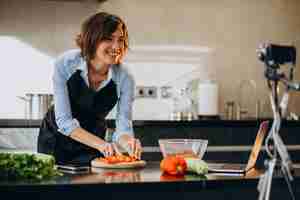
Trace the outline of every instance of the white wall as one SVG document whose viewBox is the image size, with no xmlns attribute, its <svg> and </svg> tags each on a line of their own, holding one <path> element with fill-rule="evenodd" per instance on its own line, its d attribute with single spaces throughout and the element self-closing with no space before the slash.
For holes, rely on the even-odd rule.
<svg viewBox="0 0 300 200">
<path fill-rule="evenodd" d="M 293 41 L 299 48 L 300 18 L 299 10 L 300 2 L 296 0 L 268 0 L 264 1 L 256 0 L 238 0 L 226 1 L 190 0 L 186 1 L 160 0 L 149 1 L 133 0 L 110 0 L 100 5 L 90 1 L 74 2 L 35 0 L 20 1 L 16 0 L 0 0 L 0 55 L 4 55 L 4 62 L 1 62 L 2 76 L 0 80 L 0 90 L 3 94 L 0 107 L 0 118 L 23 118 L 23 102 L 14 97 L 29 92 L 51 92 L 50 74 L 52 73 L 51 62 L 56 56 L 67 49 L 75 47 L 73 40 L 83 18 L 97 10 L 103 10 L 119 14 L 127 22 L 129 30 L 131 50 L 126 61 L 137 80 L 137 85 L 162 86 L 168 82 L 180 87 L 191 79 L 198 78 L 204 79 L 208 77 L 217 79 L 220 87 L 220 97 L 219 101 L 220 111 L 223 112 L 225 102 L 229 100 L 238 101 L 239 83 L 245 79 L 252 79 L 257 83 L 259 97 L 263 102 L 263 116 L 271 116 L 268 100 L 266 85 L 263 75 L 263 66 L 256 57 L 255 50 L 260 42 L 267 41 L 286 44 Z M 155 119 L 166 118 L 171 108 L 169 99 L 138 99 L 135 103 L 134 115 L 136 119 Z M 300 94 L 293 93 L 290 103 L 290 109 L 300 114 L 300 108 L 297 103 Z M 18 50 L 9 50 L 1 45 L 10 40 L 11 44 L 19 46 Z M 206 53 L 192 50 L 184 51 L 184 47 L 190 49 L 210 48 L 212 52 Z M 197 73 L 191 75 L 187 73 L 195 69 Z M 157 51 L 149 51 L 153 46 L 157 48 Z M 295 79 L 300 79 L 298 71 Z M 3 37 L 10 38 L 4 41 Z M 146 47 L 146 51 L 140 50 Z"/>
<path fill-rule="evenodd" d="M 130 0 L 126 1 L 118 0 L 110 0 L 99 6 L 99 10 L 103 10 L 119 14 L 128 22 L 129 29 L 131 32 L 132 43 L 137 44 L 183 45 L 190 45 L 204 47 L 208 47 L 214 49 L 214 60 L 205 67 L 213 70 L 220 86 L 220 98 L 219 102 L 220 110 L 224 112 L 224 105 L 227 100 L 239 101 L 240 97 L 239 94 L 244 93 L 249 94 L 243 98 L 248 100 L 247 104 L 252 105 L 251 110 L 253 114 L 254 110 L 252 102 L 254 100 L 253 95 L 248 96 L 252 91 L 240 92 L 239 85 L 243 80 L 254 80 L 257 86 L 257 92 L 262 104 L 262 116 L 272 116 L 270 107 L 265 79 L 263 76 L 263 64 L 259 62 L 256 56 L 256 49 L 261 42 L 271 42 L 283 44 L 291 44 L 292 41 L 299 49 L 300 45 L 300 13 L 299 15 L 300 2 L 296 0 L 268 0 L 264 1 L 258 0 L 245 0 L 217 1 L 199 0 L 177 1 L 170 0 L 158 1 L 150 1 Z M 293 92 L 291 97 L 289 109 L 300 114 L 300 107 L 296 104 L 299 100 L 299 93 Z M 296 77 L 300 78 L 300 74 L 298 69 Z M 158 70 L 154 66 L 152 70 Z"/>
<path fill-rule="evenodd" d="M 0 79 L 0 90 L 2 94 L 0 109 L 0 118 L 23 118 L 25 114 L 24 108 L 25 102 L 16 97 L 23 96 L 27 93 L 52 93 L 51 79 L 53 70 L 52 62 L 57 55 L 70 48 L 75 48 L 74 40 L 75 34 L 79 31 L 80 23 L 84 17 L 96 11 L 96 4 L 91 1 L 87 1 L 86 3 L 72 2 L 37 0 L 19 1 L 21 0 L 0 0 L 0 49 L 1 61 L 0 65 L 2 77 Z"/>
</svg>

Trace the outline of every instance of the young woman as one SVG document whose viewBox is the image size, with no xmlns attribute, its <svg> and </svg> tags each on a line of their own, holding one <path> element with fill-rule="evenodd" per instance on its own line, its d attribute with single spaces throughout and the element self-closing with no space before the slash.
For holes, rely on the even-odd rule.
<svg viewBox="0 0 300 200">
<path fill-rule="evenodd" d="M 107 156 L 116 154 L 115 142 L 127 150 L 130 155 L 140 158 L 142 150 L 140 142 L 134 136 L 131 118 L 132 116 L 132 105 L 134 97 L 134 81 L 132 77 L 121 64 L 122 60 L 128 49 L 128 32 L 125 23 L 118 16 L 103 12 L 94 14 L 90 17 L 82 24 L 81 33 L 77 36 L 76 42 L 80 49 L 67 51 L 56 60 L 53 78 L 54 94 L 54 107 L 50 108 L 44 119 L 40 128 L 38 139 L 38 152 L 50 154 L 54 155 L 58 163 L 75 162 L 88 162 L 94 158 L 100 156 Z M 113 143 L 109 143 L 104 140 L 106 130 L 105 117 L 116 105 L 116 130 L 113 135 Z"/>
</svg>

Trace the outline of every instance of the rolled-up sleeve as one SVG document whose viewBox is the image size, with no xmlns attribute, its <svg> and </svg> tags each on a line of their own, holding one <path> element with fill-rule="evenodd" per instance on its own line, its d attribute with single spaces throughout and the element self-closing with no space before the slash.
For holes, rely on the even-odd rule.
<svg viewBox="0 0 300 200">
<path fill-rule="evenodd" d="M 134 99 L 134 94 L 135 82 L 131 74 L 126 74 L 123 79 L 120 83 L 120 96 L 119 101 L 117 105 L 116 120 L 116 130 L 113 135 L 113 141 L 118 141 L 119 137 L 125 134 L 129 135 L 134 136 L 134 134 L 132 122 L 132 107 Z"/>
<path fill-rule="evenodd" d="M 61 58 L 57 60 L 56 60 L 54 64 L 55 70 L 54 68 L 53 81 L 54 97 L 55 115 L 55 119 L 58 127 L 58 131 L 65 135 L 70 135 L 73 130 L 81 126 L 80 125 L 78 121 L 79 120 L 73 119 L 71 112 L 70 102 L 68 93 L 67 84 L 68 73 L 66 69 L 64 60 L 65 59 Z"/>
</svg>

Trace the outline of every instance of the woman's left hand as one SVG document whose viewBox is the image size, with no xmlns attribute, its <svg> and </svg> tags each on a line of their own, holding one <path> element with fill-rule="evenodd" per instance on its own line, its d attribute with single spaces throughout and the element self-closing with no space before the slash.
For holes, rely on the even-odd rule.
<svg viewBox="0 0 300 200">
<path fill-rule="evenodd" d="M 134 157 L 135 158 L 140 160 L 141 158 L 142 150 L 142 146 L 140 140 L 131 136 L 127 134 L 125 134 L 121 136 L 118 142 L 118 143 L 129 155 Z"/>
<path fill-rule="evenodd" d="M 129 155 L 133 156 L 134 157 L 139 160 L 141 159 L 142 148 L 140 140 L 136 138 L 131 138 L 127 140 L 128 144 L 128 151 Z"/>
</svg>

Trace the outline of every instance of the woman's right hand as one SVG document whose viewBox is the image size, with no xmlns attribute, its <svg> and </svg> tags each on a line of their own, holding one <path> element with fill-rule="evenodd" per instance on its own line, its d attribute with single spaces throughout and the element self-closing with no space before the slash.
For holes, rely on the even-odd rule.
<svg viewBox="0 0 300 200">
<path fill-rule="evenodd" d="M 99 145 L 98 150 L 102 153 L 104 157 L 113 156 L 115 153 L 114 149 L 113 144 L 106 142 L 104 143 Z"/>
</svg>

